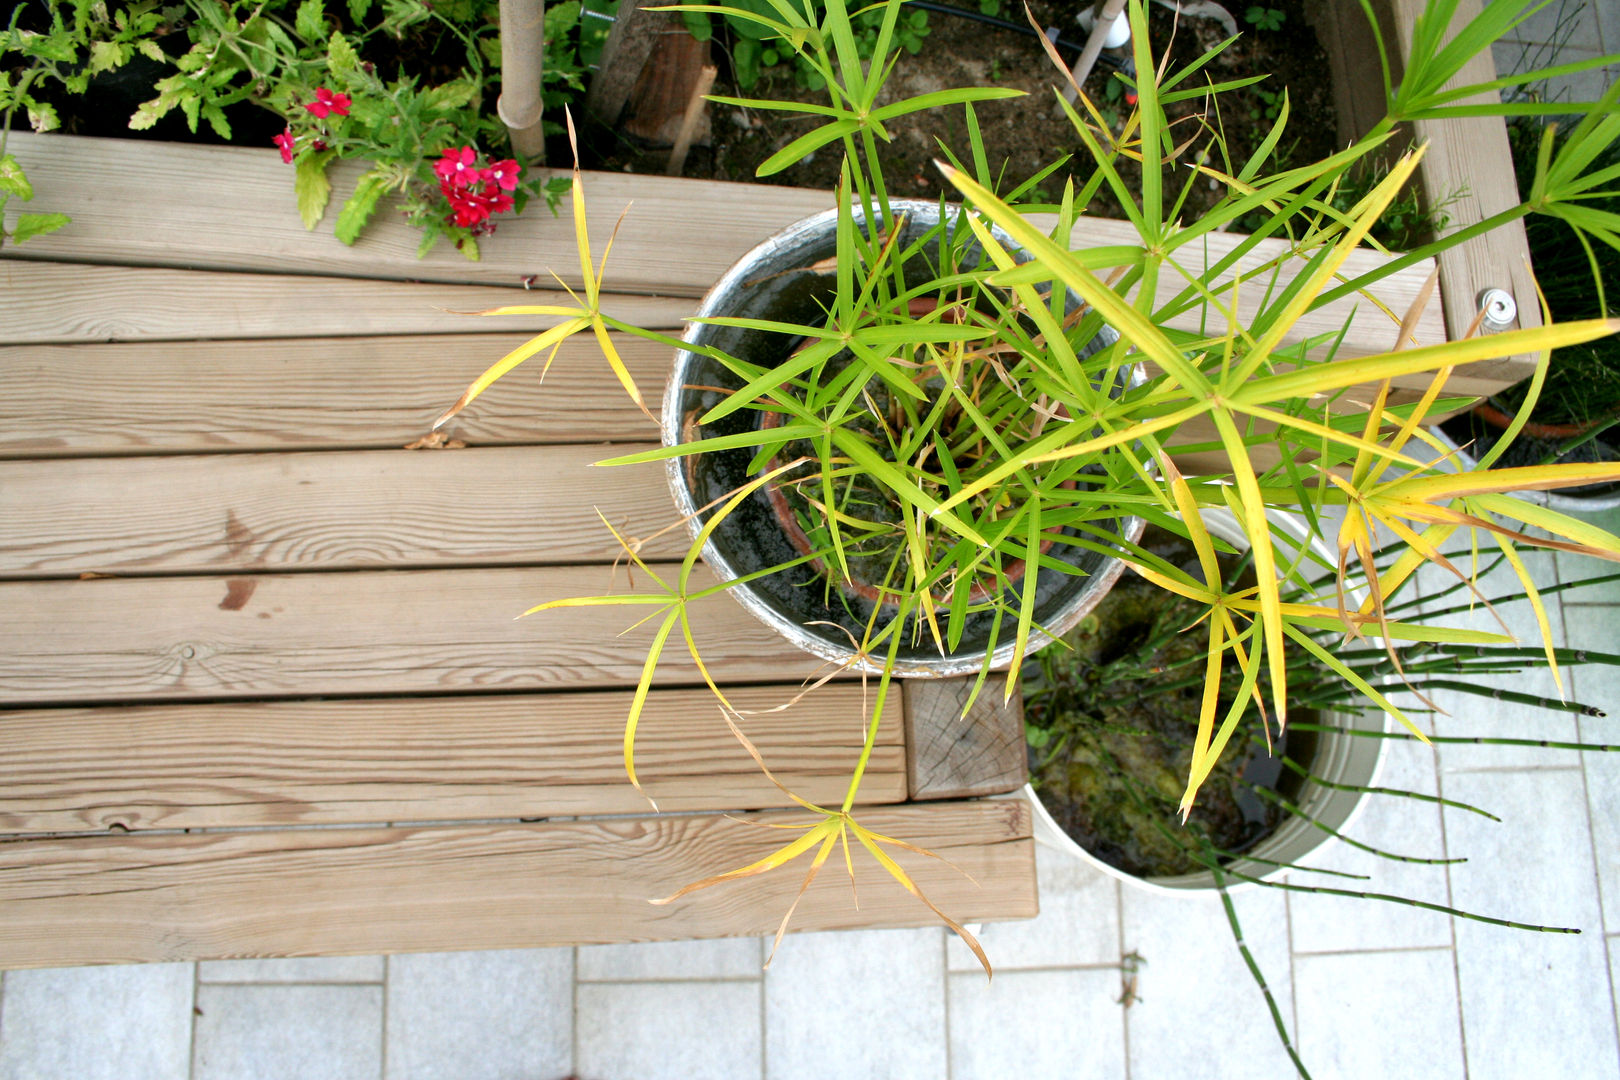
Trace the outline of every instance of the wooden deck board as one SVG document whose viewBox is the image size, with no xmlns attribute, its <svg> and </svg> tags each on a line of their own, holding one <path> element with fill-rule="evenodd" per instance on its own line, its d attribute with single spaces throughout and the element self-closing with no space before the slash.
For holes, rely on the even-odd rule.
<svg viewBox="0 0 1620 1080">
<path fill-rule="evenodd" d="M 402 450 L 275 454 L 223 454 L 169 458 L 103 458 L 0 462 L 0 577 L 72 576 L 82 573 L 184 573 L 612 562 L 621 549 L 597 512 L 628 537 L 649 538 L 643 558 L 681 558 L 690 544 L 668 492 L 663 463 L 592 469 L 592 461 L 649 447 L 643 444 L 517 447 L 409 452 Z"/>
<path fill-rule="evenodd" d="M 650 696 L 638 727 L 637 766 L 646 798 L 626 780 L 620 742 L 632 695 L 629 691 L 460 698 L 409 698 L 0 711 L 0 834 L 411 822 L 649 812 L 648 796 L 664 811 L 718 811 L 791 805 L 729 732 L 708 689 L 659 691 Z M 861 747 L 869 699 L 856 684 L 831 684 L 781 713 L 785 692 L 778 686 L 729 688 L 728 699 L 746 714 L 741 722 L 784 786 L 810 801 L 841 803 Z M 859 794 L 862 803 L 894 803 L 906 800 L 905 752 L 898 694 L 892 696 Z"/>
<path fill-rule="evenodd" d="M 473 262 L 443 243 L 422 260 L 415 257 L 420 234 L 384 205 L 355 246 L 346 247 L 331 236 L 331 221 L 364 168 L 357 162 L 333 166 L 333 207 L 317 230 L 307 232 L 297 215 L 291 170 L 272 148 L 198 146 L 22 133 L 7 142 L 39 194 L 27 211 L 69 213 L 73 224 L 16 252 L 24 257 L 121 264 L 340 275 L 346 278 L 465 282 L 518 288 L 526 277 L 549 284 L 552 269 L 574 284 L 580 268 L 566 200 L 555 218 L 539 203 L 521 217 L 498 221 L 498 234 L 481 242 L 481 260 Z M 590 229 L 598 258 L 622 212 L 633 202 L 608 263 L 607 287 L 616 292 L 698 297 L 741 255 L 787 223 L 832 206 L 831 192 L 611 173 L 586 173 Z"/>
<path fill-rule="evenodd" d="M 788 869 L 701 891 L 662 907 L 648 902 L 692 882 L 761 858 L 783 842 L 783 832 L 748 823 L 805 821 L 799 812 L 765 814 L 742 821 L 712 815 L 598 819 L 536 824 L 368 829 L 315 829 L 56 839 L 0 844 L 0 967 L 528 947 L 771 933 L 799 890 L 802 874 Z M 955 866 L 901 851 L 894 855 L 936 905 L 962 920 L 1033 916 L 1037 909 L 1029 807 L 1019 798 L 872 809 L 860 818 L 866 826 L 934 851 Z M 794 925 L 799 931 L 934 923 L 935 916 L 861 853 L 856 856 L 859 909 L 852 903 L 848 877 L 828 866 L 797 908 Z"/>
<path fill-rule="evenodd" d="M 0 705 L 83 704 L 100 702 L 576 689 L 635 686 L 654 627 L 648 624 L 622 636 L 616 634 L 656 608 L 564 608 L 517 620 L 519 612 L 547 600 L 609 591 L 613 579 L 607 566 L 586 568 L 474 569 L 13 582 L 0 587 Z M 820 663 L 747 614 L 731 598 L 719 593 L 691 605 L 692 628 L 710 670 L 721 683 L 797 682 L 817 671 Z M 699 685 L 701 679 L 676 633 L 659 668 L 660 685 Z M 694 590 L 714 581 L 701 567 L 694 577 Z M 679 566 L 653 564 L 669 580 Z M 630 591 L 620 567 L 616 592 Z"/>
<path fill-rule="evenodd" d="M 521 334 L 453 334 L 271 340 L 15 346 L 0 351 L 0 458 L 254 451 L 398 448 L 418 439 L 486 366 L 528 338 Z M 599 354 L 595 340 L 574 339 L 564 345 L 542 382 L 540 360 L 519 368 L 447 426 L 448 433 L 475 446 L 657 440 L 659 430 L 630 401 Z M 656 401 L 671 364 L 667 347 L 614 334 L 615 346 L 649 401 Z"/>
<path fill-rule="evenodd" d="M 537 330 L 562 320 L 546 316 L 473 317 L 470 313 L 513 304 L 570 304 L 566 293 L 552 290 L 525 291 L 481 286 L 383 282 L 345 278 L 27 261 L 0 257 L 0 343 L 8 345 L 61 343 L 470 333 Z M 617 295 L 604 305 L 609 314 L 648 329 L 674 329 L 696 309 L 690 300 Z"/>
</svg>

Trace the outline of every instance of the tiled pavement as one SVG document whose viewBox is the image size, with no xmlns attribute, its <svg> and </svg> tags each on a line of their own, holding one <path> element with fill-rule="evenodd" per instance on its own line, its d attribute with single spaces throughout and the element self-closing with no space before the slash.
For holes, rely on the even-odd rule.
<svg viewBox="0 0 1620 1080">
<path fill-rule="evenodd" d="M 1042 915 L 1033 921 L 986 926 L 981 937 L 998 970 L 988 983 L 969 953 L 940 929 L 791 935 L 767 973 L 760 939 L 524 951 L 295 960 L 257 960 L 6 973 L 0 995 L 0 1080 L 562 1080 L 737 1080 L 1282 1077 L 1294 1074 L 1215 897 L 1146 895 L 1040 850 Z M 1420 858 L 1467 857 L 1457 865 L 1391 863 L 1341 845 L 1315 864 L 1374 876 L 1351 885 L 1523 921 L 1579 928 L 1579 936 L 1534 934 L 1371 901 L 1252 888 L 1233 897 L 1248 942 L 1306 1063 L 1316 1077 L 1620 1077 L 1614 986 L 1620 967 L 1620 754 L 1396 742 L 1388 747 L 1383 782 L 1485 806 L 1503 821 L 1401 799 L 1374 799 L 1352 829 L 1362 841 Z M 1452 700 L 1437 730 L 1620 744 L 1620 672 L 1578 669 L 1570 674 L 1575 699 L 1608 707 L 1611 719 L 1538 718 L 1505 703 Z M 1578 647 L 1620 646 L 1620 584 L 1551 604 L 1555 638 Z M 1570 556 L 1534 555 L 1541 581 L 1585 571 Z M 1141 956 L 1134 1004 L 1122 1005 L 1122 955 Z M 1516 630 L 1532 625 L 1525 604 L 1501 609 Z M 1541 672 L 1511 684 L 1517 690 L 1551 689 Z M 1620 511 L 1598 520 L 1620 531 Z"/>
<path fill-rule="evenodd" d="M 576 1074 L 584 1080 L 828 1080 L 1286 1077 L 1294 1074 L 1216 898 L 1148 896 L 1040 850 L 1041 917 L 985 928 L 982 938 L 999 972 L 987 983 L 969 953 L 939 929 L 810 934 L 790 937 L 767 973 L 764 940 L 382 957 L 249 961 L 8 972 L 0 986 L 0 1080 L 554 1080 Z M 1414 856 L 1468 858 L 1458 865 L 1390 863 L 1340 845 L 1322 865 L 1375 875 L 1367 887 L 1516 920 L 1580 928 L 1579 936 L 1526 933 L 1397 905 L 1255 888 L 1233 898 L 1249 944 L 1305 1061 L 1316 1077 L 1620 1077 L 1615 985 L 1620 979 L 1620 755 L 1449 745 L 1390 744 L 1384 782 L 1484 805 L 1503 821 L 1402 800 L 1374 800 L 1353 829 L 1361 840 Z M 1573 697 L 1609 708 L 1610 719 L 1530 719 L 1499 703 L 1462 702 L 1438 728 L 1620 744 L 1620 671 L 1576 670 Z M 1620 649 L 1620 588 L 1612 586 L 1552 605 L 1555 636 L 1574 646 Z M 1620 51 L 1620 0 L 1606 0 L 1575 15 L 1564 57 Z M 1120 957 L 1132 951 L 1142 957 L 1134 1004 L 1123 1005 Z M 1555 39 L 1556 17 L 1541 14 L 1520 36 L 1532 48 Z M 1574 558 L 1544 556 L 1542 574 L 1577 573 Z M 1515 64 L 1520 45 L 1498 45 L 1498 66 Z M 1595 97 L 1601 82 L 1570 86 L 1571 98 Z M 1620 512 L 1602 522 L 1620 532 Z"/>
</svg>

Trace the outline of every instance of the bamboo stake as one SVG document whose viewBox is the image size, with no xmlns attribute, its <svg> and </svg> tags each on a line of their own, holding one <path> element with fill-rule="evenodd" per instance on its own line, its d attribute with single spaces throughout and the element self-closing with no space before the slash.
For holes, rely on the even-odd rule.
<svg viewBox="0 0 1620 1080">
<path fill-rule="evenodd" d="M 541 87 L 544 52 L 543 29 L 544 0 L 499 0 L 502 64 L 502 92 L 497 101 L 497 114 L 508 129 L 515 157 L 527 163 L 541 164 L 544 158 Z"/>
<path fill-rule="evenodd" d="M 1104 0 L 1083 50 L 1072 69 L 1073 85 L 1064 88 L 1063 93 L 1066 100 L 1072 104 L 1076 98 L 1075 87 L 1082 86 L 1093 68 L 1116 18 L 1122 13 L 1126 0 Z"/>
<path fill-rule="evenodd" d="M 706 105 L 705 97 L 713 86 L 718 70 L 714 65 L 706 65 L 701 68 L 698 80 L 690 97 L 666 167 L 666 175 L 679 176 L 682 171 L 693 137 Z"/>
</svg>

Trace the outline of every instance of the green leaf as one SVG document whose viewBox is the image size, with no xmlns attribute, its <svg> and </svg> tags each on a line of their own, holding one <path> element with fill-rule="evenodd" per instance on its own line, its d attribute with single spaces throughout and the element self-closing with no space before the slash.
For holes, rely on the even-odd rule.
<svg viewBox="0 0 1620 1080">
<path fill-rule="evenodd" d="M 23 214 L 19 215 L 13 228 L 11 239 L 14 244 L 20 244 L 36 236 L 56 231 L 69 223 L 71 219 L 68 215 L 59 213 L 48 214 Z"/>
<path fill-rule="evenodd" d="M 90 43 L 90 57 L 87 70 L 92 75 L 100 72 L 114 70 L 128 61 L 132 52 L 130 46 L 126 44 L 106 41 L 95 41 Z"/>
<path fill-rule="evenodd" d="M 201 112 L 203 118 L 207 120 L 215 133 L 221 138 L 228 141 L 231 137 L 231 129 L 229 123 L 220 107 L 211 101 L 203 105 Z"/>
<path fill-rule="evenodd" d="M 305 41 L 317 45 L 325 41 L 328 33 L 323 0 L 302 0 L 297 11 L 294 28 L 297 35 Z"/>
<path fill-rule="evenodd" d="M 25 201 L 32 199 L 34 194 L 33 189 L 17 159 L 11 154 L 0 155 L 0 191 L 16 196 Z"/>
<path fill-rule="evenodd" d="M 329 150 L 316 153 L 310 153 L 300 157 L 295 165 L 295 189 L 299 214 L 307 229 L 313 230 L 323 216 L 330 194 L 330 181 L 326 174 L 326 167 L 335 154 Z"/>
<path fill-rule="evenodd" d="M 167 63 L 167 58 L 160 47 L 152 39 L 143 39 L 135 43 L 135 48 L 145 57 L 157 63 Z"/>
<path fill-rule="evenodd" d="M 372 0 L 347 0 L 348 10 L 352 20 L 357 26 L 363 23 L 371 7 Z"/>
<path fill-rule="evenodd" d="M 55 109 L 50 103 L 28 101 L 26 106 L 30 124 L 35 132 L 42 133 L 56 129 L 60 122 Z"/>
<path fill-rule="evenodd" d="M 339 214 L 335 227 L 335 236 L 346 245 L 353 245 L 387 189 L 387 182 L 379 170 L 373 170 L 360 178 L 354 192 L 346 202 Z"/>
<path fill-rule="evenodd" d="M 332 33 L 327 43 L 328 64 L 332 73 L 336 75 L 351 74 L 359 69 L 359 59 L 355 50 L 340 33 Z"/>
</svg>

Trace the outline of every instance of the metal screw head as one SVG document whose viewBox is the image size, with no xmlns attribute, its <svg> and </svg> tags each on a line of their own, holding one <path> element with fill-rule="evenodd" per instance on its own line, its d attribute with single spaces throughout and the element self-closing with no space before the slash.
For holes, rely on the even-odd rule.
<svg viewBox="0 0 1620 1080">
<path fill-rule="evenodd" d="M 1482 329 L 1493 332 L 1507 329 L 1517 320 L 1517 309 L 1515 300 L 1509 292 L 1500 288 L 1489 288 L 1481 292 L 1477 298 L 1479 309 L 1483 314 Z"/>
</svg>

